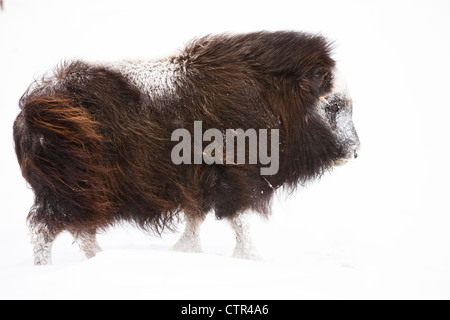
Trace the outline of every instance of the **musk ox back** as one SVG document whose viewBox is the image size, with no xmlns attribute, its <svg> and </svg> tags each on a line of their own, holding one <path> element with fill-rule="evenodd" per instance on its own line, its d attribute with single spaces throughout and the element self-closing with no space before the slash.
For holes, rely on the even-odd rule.
<svg viewBox="0 0 450 320">
<path fill-rule="evenodd" d="M 345 87 L 338 80 L 329 42 L 321 36 L 292 32 L 260 32 L 251 34 L 209 36 L 195 40 L 177 55 L 158 61 L 124 61 L 109 63 L 66 62 L 56 68 L 54 72 L 33 83 L 20 100 L 21 112 L 14 123 L 14 137 L 17 156 L 23 175 L 35 193 L 35 202 L 28 216 L 36 265 L 50 263 L 51 245 L 61 231 L 70 231 L 88 258 L 93 257 L 99 249 L 95 233 L 120 221 L 133 222 L 142 229 L 161 233 L 164 228 L 172 229 L 182 212 L 186 221 L 186 229 L 175 249 L 196 252 L 201 251 L 198 230 L 208 212 L 214 212 L 217 218 L 229 220 L 236 234 L 235 257 L 256 258 L 243 215 L 250 210 L 267 216 L 273 192 L 283 186 L 293 188 L 319 177 L 325 170 L 356 156 L 359 141 L 351 119 L 352 103 Z"/>
</svg>

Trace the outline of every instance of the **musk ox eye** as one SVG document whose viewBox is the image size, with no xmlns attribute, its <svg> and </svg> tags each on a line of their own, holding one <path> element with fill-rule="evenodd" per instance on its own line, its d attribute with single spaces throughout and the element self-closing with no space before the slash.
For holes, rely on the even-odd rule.
<svg viewBox="0 0 450 320">
<path fill-rule="evenodd" d="M 329 111 L 331 111 L 333 113 L 337 113 L 339 111 L 340 107 L 338 104 L 330 104 L 332 105 L 328 106 Z"/>
</svg>

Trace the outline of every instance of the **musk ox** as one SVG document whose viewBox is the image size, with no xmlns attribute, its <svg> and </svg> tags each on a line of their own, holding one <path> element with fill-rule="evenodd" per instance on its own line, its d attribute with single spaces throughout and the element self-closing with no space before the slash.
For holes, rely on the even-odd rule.
<svg viewBox="0 0 450 320">
<path fill-rule="evenodd" d="M 60 232 L 69 230 L 87 257 L 93 257 L 100 249 L 96 240 L 97 232 L 122 221 L 130 222 L 145 230 L 160 233 L 165 229 L 173 229 L 182 212 L 186 221 L 186 229 L 174 249 L 193 252 L 200 252 L 199 228 L 208 212 L 213 212 L 217 218 L 229 221 L 236 235 L 237 243 L 234 256 L 244 258 L 254 258 L 255 254 L 243 215 L 250 210 L 268 216 L 272 195 L 280 187 L 293 188 L 319 177 L 330 168 L 357 156 L 359 140 L 352 122 L 352 101 L 345 86 L 339 79 L 331 53 L 332 45 L 323 36 L 294 32 L 259 32 L 250 34 L 208 36 L 194 40 L 176 55 L 160 60 L 119 61 L 112 63 L 65 62 L 32 84 L 20 100 L 20 112 L 14 124 L 15 147 L 22 174 L 34 191 L 35 200 L 27 219 L 34 248 L 35 265 L 51 263 L 51 245 Z M 251 139 L 249 132 L 266 133 L 266 139 L 277 143 L 266 143 L 267 150 L 263 150 L 263 144 L 245 146 L 243 161 L 225 157 L 237 151 L 239 146 L 225 144 L 224 140 L 231 137 L 228 130 L 241 130 L 244 134 L 244 142 Z M 273 155 L 273 173 L 261 171 L 270 165 L 262 160 L 261 151 Z M 186 149 L 180 147 L 183 134 L 173 135 L 178 130 L 192 134 Z M 207 131 L 215 133 L 205 139 Z M 215 161 L 208 161 L 207 152 Z M 180 156 L 175 162 L 173 154 Z"/>
</svg>

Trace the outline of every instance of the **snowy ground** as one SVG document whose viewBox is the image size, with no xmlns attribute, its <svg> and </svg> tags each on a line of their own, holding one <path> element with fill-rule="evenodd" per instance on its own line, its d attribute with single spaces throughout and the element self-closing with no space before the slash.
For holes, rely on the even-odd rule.
<svg viewBox="0 0 450 320">
<path fill-rule="evenodd" d="M 5 11 L 0 13 L 0 124 L 1 175 L 0 192 L 3 210 L 0 214 L 0 299 L 33 298 L 99 298 L 195 299 L 396 298 L 450 298 L 450 211 L 448 199 L 450 177 L 448 159 L 450 154 L 448 124 L 450 103 L 448 98 L 450 42 L 449 1 L 230 1 L 217 3 L 208 1 L 120 1 L 5 0 Z M 150 237 L 128 226 L 114 228 L 98 237 L 104 251 L 92 260 L 86 260 L 68 235 L 61 236 L 55 244 L 52 266 L 34 268 L 24 220 L 34 197 L 20 175 L 13 150 L 12 123 L 18 112 L 17 101 L 32 79 L 64 59 L 110 60 L 128 57 L 142 58 L 162 56 L 182 47 L 191 38 L 209 33 L 254 31 L 261 30 L 302 30 L 320 32 L 337 41 L 336 56 L 347 79 L 355 102 L 354 121 L 363 144 L 359 159 L 326 176 L 319 182 L 290 196 L 280 195 L 274 202 L 274 215 L 267 222 L 255 216 L 252 230 L 256 244 L 265 262 L 254 262 L 230 258 L 235 240 L 229 227 L 211 217 L 202 228 L 204 254 L 183 254 L 169 250 L 180 234 L 166 234 L 162 238 Z"/>
</svg>

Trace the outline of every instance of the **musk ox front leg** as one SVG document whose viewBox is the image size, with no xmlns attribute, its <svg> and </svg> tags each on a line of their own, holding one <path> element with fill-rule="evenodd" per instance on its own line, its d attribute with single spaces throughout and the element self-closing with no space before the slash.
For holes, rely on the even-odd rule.
<svg viewBox="0 0 450 320">
<path fill-rule="evenodd" d="M 200 237 L 199 233 L 201 224 L 203 223 L 206 217 L 206 214 L 194 215 L 185 213 L 186 226 L 183 234 L 179 240 L 174 246 L 173 249 L 177 251 L 193 253 L 198 253 L 202 252 Z"/>
<path fill-rule="evenodd" d="M 54 228 L 50 225 L 42 221 L 38 221 L 30 219 L 28 224 L 31 240 L 33 247 L 34 261 L 34 265 L 38 266 L 51 264 L 51 252 L 53 244 L 59 232 Z"/>
<path fill-rule="evenodd" d="M 87 259 L 90 259 L 96 256 L 96 254 L 102 251 L 102 250 L 97 241 L 96 234 L 96 232 L 83 231 L 81 232 L 72 233 L 72 234 L 75 240 L 85 255 Z"/>
<path fill-rule="evenodd" d="M 233 256 L 235 258 L 254 260 L 262 260 L 255 248 L 252 241 L 250 234 L 250 229 L 249 224 L 246 220 L 243 214 L 237 216 L 233 217 L 227 218 L 232 228 L 235 233 L 236 239 L 236 245 Z"/>
</svg>

